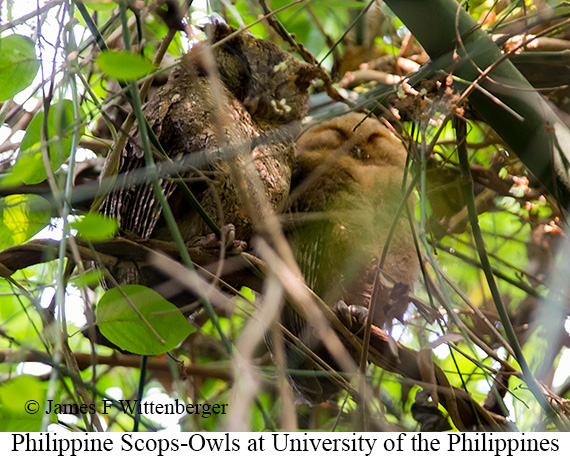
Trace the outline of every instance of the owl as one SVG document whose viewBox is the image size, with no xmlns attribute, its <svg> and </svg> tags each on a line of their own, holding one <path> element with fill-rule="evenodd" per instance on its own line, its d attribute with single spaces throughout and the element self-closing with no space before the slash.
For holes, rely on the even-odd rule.
<svg viewBox="0 0 570 457">
<path fill-rule="evenodd" d="M 175 217 L 184 242 L 191 244 L 212 232 L 212 226 L 207 224 L 193 205 L 184 188 L 185 184 L 217 227 L 232 226 L 238 239 L 247 240 L 252 234 L 253 226 L 231 173 L 230 163 L 239 168 L 250 168 L 259 178 L 265 197 L 274 208 L 288 195 L 294 159 L 294 139 L 308 108 L 308 88 L 322 70 L 299 60 L 270 42 L 256 38 L 247 32 L 237 34 L 235 29 L 220 21 L 215 21 L 206 27 L 208 40 L 195 45 L 171 74 L 168 82 L 153 95 L 143 109 L 148 123 L 168 157 L 153 149 L 155 162 L 164 164 L 171 160 L 180 171 L 176 174 L 161 177 L 160 184 Z M 172 237 L 151 183 L 135 181 L 135 171 L 144 169 L 145 161 L 139 133 L 135 129 L 122 153 L 118 172 L 125 176 L 126 184 L 112 191 L 101 205 L 100 212 L 117 219 L 123 236 L 171 241 Z M 153 287 L 165 279 L 158 272 L 133 266 L 119 268 L 112 272 L 120 284 L 135 283 Z M 169 299 L 180 306 L 187 299 L 173 291 Z M 207 64 L 213 56 L 214 66 Z"/>
<path fill-rule="evenodd" d="M 368 308 L 372 298 L 377 300 L 372 322 L 379 327 L 401 317 L 408 307 L 408 293 L 417 279 L 419 264 L 409 222 L 404 211 L 398 216 L 398 208 L 403 199 L 402 184 L 407 152 L 400 141 L 378 121 L 357 113 L 350 113 L 308 130 L 298 139 L 291 195 L 291 216 L 293 228 L 289 232 L 290 243 L 306 282 L 329 306 L 335 307 L 339 304 Z M 300 376 L 291 376 L 293 386 L 304 398 L 314 403 L 324 400 L 339 389 L 332 379 L 321 376 Z M 303 341 L 313 341 L 313 331 L 291 307 L 285 306 L 282 316 L 283 325 Z M 291 346 L 289 350 L 288 367 L 297 369 L 316 370 L 314 363 Z M 392 223 L 396 224 L 393 236 L 388 246 L 384 263 L 379 265 Z M 321 347 L 308 343 L 312 350 L 327 359 Z M 376 293 L 372 294 L 375 282 L 379 282 Z"/>
</svg>

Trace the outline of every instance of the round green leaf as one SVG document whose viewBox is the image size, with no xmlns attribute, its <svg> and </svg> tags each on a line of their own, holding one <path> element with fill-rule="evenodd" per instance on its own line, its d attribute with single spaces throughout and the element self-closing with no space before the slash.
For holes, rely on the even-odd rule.
<svg viewBox="0 0 570 457">
<path fill-rule="evenodd" d="M 186 338 L 190 334 L 195 331 L 175 305 L 162 298 L 159 294 L 146 287 L 138 285 L 127 285 L 122 287 L 122 291 L 128 298 L 133 306 L 129 303 L 118 289 L 111 289 L 102 296 L 96 308 L 97 323 L 102 334 L 117 346 L 132 353 L 144 355 L 155 355 L 170 351 Z M 134 311 L 134 306 L 138 312 Z"/>
<path fill-rule="evenodd" d="M 150 62 L 146 60 L 140 55 L 124 51 L 104 51 L 97 57 L 97 63 L 102 72 L 111 77 L 121 80 L 130 80 L 137 79 L 146 75 L 154 69 L 154 65 Z"/>
<path fill-rule="evenodd" d="M 77 234 L 79 237 L 93 241 L 99 241 L 111 238 L 118 232 L 118 224 L 116 220 L 97 213 L 89 213 L 80 219 L 71 223 L 71 226 L 77 230 Z"/>
<path fill-rule="evenodd" d="M 11 35 L 4 38 L 0 39 L 0 101 L 4 101 L 11 98 L 18 93 L 30 85 L 33 81 L 39 69 L 40 63 L 37 59 L 34 42 L 29 38 L 19 35 Z"/>
<path fill-rule="evenodd" d="M 0 250 L 4 248 L 25 242 L 38 232 L 49 224 L 51 215 L 47 208 L 49 208 L 49 204 L 46 200 L 39 196 L 30 194 L 25 195 L 19 194 L 14 194 L 0 199 Z"/>
</svg>

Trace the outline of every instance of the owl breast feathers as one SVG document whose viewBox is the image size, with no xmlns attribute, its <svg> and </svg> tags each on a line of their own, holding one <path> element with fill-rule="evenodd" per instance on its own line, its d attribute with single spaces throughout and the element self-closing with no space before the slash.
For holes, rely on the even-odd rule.
<svg viewBox="0 0 570 457">
<path fill-rule="evenodd" d="M 357 113 L 350 113 L 310 129 L 298 139 L 292 191 L 294 228 L 291 235 L 291 242 L 299 264 L 309 286 L 331 306 L 343 299 L 348 304 L 368 307 L 379 265 L 391 225 L 396 225 L 381 272 L 404 297 L 396 301 L 392 290 L 374 296 L 381 301 L 376 304 L 373 321 L 378 327 L 395 318 L 400 318 L 408 306 L 407 293 L 417 278 L 418 263 L 414 242 L 405 210 L 398 216 L 398 208 L 402 200 L 402 184 L 407 152 L 401 142 L 378 121 Z"/>
</svg>

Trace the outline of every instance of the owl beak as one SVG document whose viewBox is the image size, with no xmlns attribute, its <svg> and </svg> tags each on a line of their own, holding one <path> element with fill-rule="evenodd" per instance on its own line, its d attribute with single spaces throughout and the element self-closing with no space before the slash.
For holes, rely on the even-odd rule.
<svg viewBox="0 0 570 457">
<path fill-rule="evenodd" d="M 246 108 L 252 116 L 256 113 L 259 107 L 259 103 L 260 99 L 258 96 L 254 96 L 248 95 L 244 101 L 243 103 Z"/>
</svg>

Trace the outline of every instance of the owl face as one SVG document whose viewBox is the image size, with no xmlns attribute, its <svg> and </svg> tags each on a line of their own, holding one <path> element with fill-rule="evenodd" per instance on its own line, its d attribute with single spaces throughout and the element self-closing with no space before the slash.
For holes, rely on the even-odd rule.
<svg viewBox="0 0 570 457">
<path fill-rule="evenodd" d="M 317 211 L 328 210 L 332 201 L 341 201 L 343 207 L 352 207 L 352 199 L 359 201 L 357 207 L 363 208 L 363 201 L 374 205 L 391 200 L 391 196 L 399 196 L 407 153 L 401 142 L 385 127 L 378 121 L 358 113 L 350 113 L 310 129 L 301 136 L 297 143 L 295 173 L 293 187 L 300 185 L 298 192 L 304 195 L 298 195 L 299 201 L 298 207 L 302 211 Z"/>
<path fill-rule="evenodd" d="M 301 136 L 297 143 L 297 157 L 317 154 L 324 158 L 328 156 L 337 155 L 339 159 L 347 162 L 347 166 L 394 166 L 403 168 L 406 160 L 406 151 L 399 140 L 385 127 L 377 120 L 358 113 L 350 113 L 344 116 L 335 119 L 311 129 Z"/>
<path fill-rule="evenodd" d="M 220 72 L 226 86 L 246 108 L 254 118 L 267 122 L 284 123 L 300 119 L 300 113 L 305 113 L 308 102 L 308 89 L 312 81 L 320 76 L 320 71 L 318 67 L 303 62 L 284 51 L 274 43 L 253 37 L 249 32 L 242 32 L 213 49 L 218 62 L 225 62 L 225 65 L 219 65 Z M 237 30 L 220 21 L 214 21 L 208 28 L 213 44 L 236 32 Z"/>
</svg>

